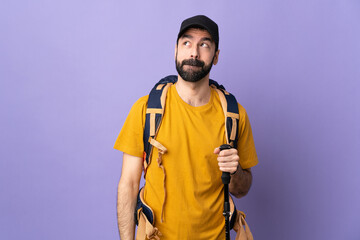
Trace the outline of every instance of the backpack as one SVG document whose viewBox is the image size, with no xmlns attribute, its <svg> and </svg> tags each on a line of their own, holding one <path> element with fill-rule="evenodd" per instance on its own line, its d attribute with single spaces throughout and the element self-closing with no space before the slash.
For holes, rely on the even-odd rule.
<svg viewBox="0 0 360 240">
<path fill-rule="evenodd" d="M 162 144 L 155 139 L 157 135 L 161 125 L 162 118 L 164 114 L 167 93 L 170 86 L 176 83 L 179 78 L 175 75 L 169 75 L 169 76 L 162 78 L 152 89 L 149 94 L 146 112 L 145 126 L 143 135 L 144 151 L 144 177 L 145 179 L 147 167 L 150 165 L 153 146 L 157 148 L 159 154 L 157 160 L 158 166 L 163 169 L 164 179 L 164 192 L 165 194 L 162 208 L 161 221 L 163 221 L 164 206 L 166 197 L 165 178 L 165 170 L 162 164 L 162 155 L 166 153 L 167 149 Z M 216 90 L 219 96 L 225 119 L 225 129 L 226 141 L 231 147 L 237 147 L 239 122 L 239 111 L 236 99 L 233 95 L 226 91 L 224 87 L 215 81 L 210 79 L 209 81 L 209 85 Z M 137 235 L 136 239 L 160 239 L 161 234 L 155 226 L 154 228 L 154 214 L 152 210 L 145 202 L 143 198 L 144 190 L 145 189 L 141 188 L 138 195 L 135 212 L 135 221 L 138 226 Z M 245 219 L 245 215 L 242 211 L 237 211 L 232 199 L 230 201 L 232 216 L 230 220 L 230 227 L 238 230 L 237 223 L 243 219 Z"/>
</svg>

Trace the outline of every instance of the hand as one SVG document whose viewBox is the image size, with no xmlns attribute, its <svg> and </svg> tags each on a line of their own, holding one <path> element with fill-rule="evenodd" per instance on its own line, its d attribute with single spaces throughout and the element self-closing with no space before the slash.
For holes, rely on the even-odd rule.
<svg viewBox="0 0 360 240">
<path fill-rule="evenodd" d="M 225 172 L 233 173 L 236 172 L 239 164 L 239 158 L 237 149 L 233 148 L 220 151 L 220 148 L 215 148 L 214 153 L 214 154 L 218 154 L 218 158 L 217 158 L 220 171 Z"/>
</svg>

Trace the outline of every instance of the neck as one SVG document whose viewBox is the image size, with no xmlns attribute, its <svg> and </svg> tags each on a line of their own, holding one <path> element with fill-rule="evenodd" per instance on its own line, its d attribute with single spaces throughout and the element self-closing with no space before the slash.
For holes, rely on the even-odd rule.
<svg viewBox="0 0 360 240">
<path fill-rule="evenodd" d="M 210 99 L 211 93 L 211 91 L 209 85 L 209 75 L 208 75 L 202 79 L 197 82 L 188 82 L 184 80 L 178 75 L 178 80 L 175 86 L 178 93 L 182 100 L 189 104 L 190 105 L 196 107 L 204 105 L 208 103 Z"/>
</svg>

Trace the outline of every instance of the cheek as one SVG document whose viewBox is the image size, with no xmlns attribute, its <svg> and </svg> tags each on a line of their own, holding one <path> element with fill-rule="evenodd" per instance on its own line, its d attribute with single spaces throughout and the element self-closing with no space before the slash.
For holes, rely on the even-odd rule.
<svg viewBox="0 0 360 240">
<path fill-rule="evenodd" d="M 214 56 L 213 52 L 208 49 L 202 49 L 204 50 L 200 51 L 200 56 L 202 56 L 202 59 L 207 62 L 211 62 Z"/>
<path fill-rule="evenodd" d="M 207 66 L 208 65 L 211 64 L 212 60 L 213 60 L 213 56 L 207 56 L 205 60 L 204 58 L 203 60 Z"/>
<path fill-rule="evenodd" d="M 186 59 L 186 57 L 184 53 L 183 52 L 179 52 L 178 50 L 176 57 L 176 60 L 179 62 L 184 61 L 182 60 Z"/>
</svg>

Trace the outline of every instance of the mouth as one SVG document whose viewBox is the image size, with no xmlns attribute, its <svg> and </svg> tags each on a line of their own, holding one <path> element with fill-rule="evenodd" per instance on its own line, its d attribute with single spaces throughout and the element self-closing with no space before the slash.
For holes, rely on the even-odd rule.
<svg viewBox="0 0 360 240">
<path fill-rule="evenodd" d="M 202 66 L 194 65 L 186 64 L 183 66 L 194 67 L 200 68 Z"/>
<path fill-rule="evenodd" d="M 189 60 L 184 60 L 182 63 L 183 66 L 193 67 L 200 68 L 204 66 L 204 63 L 201 61 L 193 59 L 187 59 Z"/>
<path fill-rule="evenodd" d="M 198 70 L 202 68 L 200 66 L 190 65 L 186 65 L 188 64 L 184 65 L 184 70 L 191 71 L 200 71 Z"/>
</svg>

